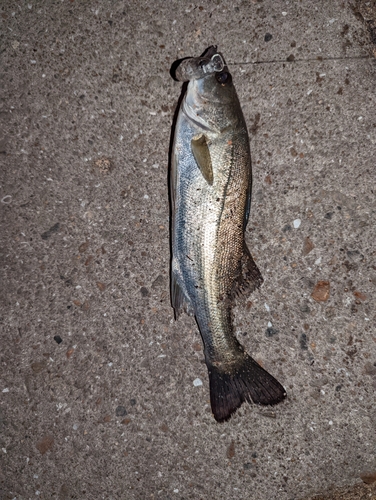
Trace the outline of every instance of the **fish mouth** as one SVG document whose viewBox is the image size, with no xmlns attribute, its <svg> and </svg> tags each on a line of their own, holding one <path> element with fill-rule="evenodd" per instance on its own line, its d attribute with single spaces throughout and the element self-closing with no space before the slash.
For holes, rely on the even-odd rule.
<svg viewBox="0 0 376 500">
<path fill-rule="evenodd" d="M 170 70 L 170 74 L 175 80 L 184 82 L 187 81 L 198 80 L 215 73 L 221 72 L 226 68 L 226 64 L 222 55 L 217 50 L 217 46 L 209 46 L 200 57 L 190 57 L 178 60 L 174 62 Z"/>
</svg>

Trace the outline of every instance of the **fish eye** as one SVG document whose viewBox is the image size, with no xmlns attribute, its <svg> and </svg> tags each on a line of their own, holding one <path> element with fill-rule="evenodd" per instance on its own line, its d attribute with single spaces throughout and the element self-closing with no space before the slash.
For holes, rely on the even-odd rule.
<svg viewBox="0 0 376 500">
<path fill-rule="evenodd" d="M 230 73 L 226 72 L 221 72 L 216 74 L 216 78 L 218 82 L 222 85 L 228 84 L 232 82 L 232 78 Z"/>
</svg>

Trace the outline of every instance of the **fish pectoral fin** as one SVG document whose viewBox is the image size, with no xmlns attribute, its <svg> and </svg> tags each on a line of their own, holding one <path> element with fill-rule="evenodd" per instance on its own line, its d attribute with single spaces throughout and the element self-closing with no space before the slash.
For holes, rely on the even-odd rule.
<svg viewBox="0 0 376 500">
<path fill-rule="evenodd" d="M 246 295 L 251 293 L 262 285 L 263 279 L 261 274 L 257 266 L 252 257 L 246 244 L 244 242 L 243 250 L 243 254 L 239 264 L 238 276 L 234 283 L 233 288 L 231 294 L 232 297 L 242 295 Z"/>
<path fill-rule="evenodd" d="M 191 147 L 193 155 L 200 170 L 203 176 L 210 186 L 213 184 L 213 171 L 211 157 L 209 147 L 209 141 L 204 134 L 200 134 L 193 137 L 191 141 Z"/>
<path fill-rule="evenodd" d="M 193 315 L 193 309 L 189 300 L 179 284 L 175 274 L 173 271 L 171 278 L 171 298 L 172 306 L 175 312 L 175 320 L 179 317 L 182 312 L 186 312 L 189 315 Z"/>
<path fill-rule="evenodd" d="M 206 362 L 209 374 L 211 407 L 215 418 L 219 423 L 228 420 L 231 416 L 241 405 L 245 401 L 263 405 L 274 405 L 284 400 L 286 396 L 286 392 L 283 386 L 271 375 L 265 370 L 250 356 L 244 352 L 242 357 L 239 358 L 239 362 L 229 368 L 217 366 L 213 363 L 207 360 Z"/>
</svg>

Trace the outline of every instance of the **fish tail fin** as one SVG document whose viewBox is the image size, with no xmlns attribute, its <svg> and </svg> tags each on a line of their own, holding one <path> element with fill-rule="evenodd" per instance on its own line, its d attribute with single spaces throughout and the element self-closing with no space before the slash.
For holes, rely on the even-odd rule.
<svg viewBox="0 0 376 500">
<path fill-rule="evenodd" d="M 271 375 L 265 370 L 251 357 L 247 353 L 242 353 L 242 360 L 236 366 L 232 365 L 230 369 L 207 362 L 209 374 L 211 407 L 216 420 L 220 422 L 228 420 L 232 415 L 242 404 L 245 401 L 263 405 L 273 405 L 282 401 L 286 396 L 286 392 L 282 385 Z"/>
</svg>

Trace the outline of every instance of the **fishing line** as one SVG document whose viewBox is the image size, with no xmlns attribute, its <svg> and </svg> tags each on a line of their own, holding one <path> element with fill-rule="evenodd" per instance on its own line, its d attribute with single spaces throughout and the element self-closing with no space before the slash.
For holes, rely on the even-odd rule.
<svg viewBox="0 0 376 500">
<path fill-rule="evenodd" d="M 354 60 L 369 59 L 373 59 L 373 57 L 369 55 L 365 55 L 363 56 L 336 57 L 335 56 L 331 57 L 326 57 L 318 56 L 313 58 L 299 59 L 295 59 L 291 61 L 286 59 L 282 60 L 282 59 L 278 60 L 262 61 L 238 62 L 232 62 L 228 63 L 229 67 L 231 65 L 235 66 L 248 65 L 268 64 L 281 63 L 288 63 L 290 64 L 300 62 L 310 62 L 315 61 L 319 62 L 326 61 L 339 61 Z"/>
</svg>

